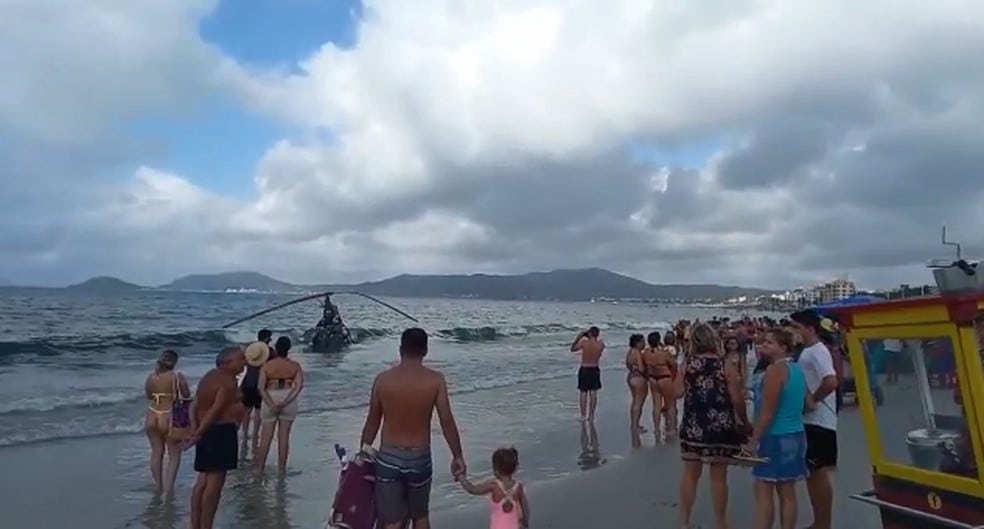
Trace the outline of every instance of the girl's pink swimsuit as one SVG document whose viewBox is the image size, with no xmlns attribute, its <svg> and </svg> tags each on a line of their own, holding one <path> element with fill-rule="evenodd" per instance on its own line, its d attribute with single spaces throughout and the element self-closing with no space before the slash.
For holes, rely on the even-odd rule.
<svg viewBox="0 0 984 529">
<path fill-rule="evenodd" d="M 519 482 L 514 482 L 512 487 L 508 491 L 500 480 L 496 480 L 496 484 L 504 494 L 503 498 L 499 502 L 494 501 L 493 496 L 489 496 L 490 509 L 491 513 L 490 520 L 490 529 L 521 529 L 520 521 L 523 516 L 522 508 L 519 501 L 514 498 L 514 494 L 520 484 Z M 508 501 L 513 505 L 510 513 L 503 510 L 503 504 Z"/>
</svg>

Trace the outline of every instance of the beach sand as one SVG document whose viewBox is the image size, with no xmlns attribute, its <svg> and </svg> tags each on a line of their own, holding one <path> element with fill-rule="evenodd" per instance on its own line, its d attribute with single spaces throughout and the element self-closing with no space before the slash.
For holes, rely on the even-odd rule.
<svg viewBox="0 0 984 529">
<path fill-rule="evenodd" d="M 590 429 L 578 422 L 573 377 L 454 396 L 453 404 L 462 433 L 470 473 L 476 480 L 488 476 L 492 449 L 514 443 L 521 453 L 521 478 L 529 488 L 534 528 L 675 527 L 680 466 L 679 448 L 675 444 L 655 445 L 651 435 L 644 436 L 643 448 L 631 450 L 627 420 L 628 397 L 621 370 L 607 370 L 596 427 L 598 451 Z M 0 508 L 5 514 L 4 527 L 41 529 L 71 526 L 84 529 L 138 528 L 169 529 L 186 527 L 188 498 L 193 479 L 190 453 L 186 456 L 174 501 L 155 499 L 148 484 L 145 438 L 129 435 L 108 439 L 78 440 L 14 447 L 0 451 L 0 466 L 10 478 L 0 481 Z M 301 416 L 294 429 L 289 475 L 284 479 L 259 479 L 248 469 L 230 474 L 215 526 L 220 529 L 322 528 L 337 482 L 338 466 L 331 446 L 337 442 L 350 447 L 356 443 L 365 413 L 362 408 Z M 850 409 L 841 414 L 841 465 L 835 477 L 835 527 L 880 528 L 876 509 L 847 499 L 847 495 L 870 488 L 870 468 L 857 411 Z M 432 504 L 433 527 L 469 529 L 487 526 L 487 502 L 465 495 L 449 477 L 448 452 L 435 422 L 434 454 L 435 476 Z M 732 521 L 736 529 L 749 528 L 752 517 L 751 475 L 749 469 L 735 468 L 730 475 Z M 694 521 L 710 528 L 710 507 L 706 483 L 701 486 Z M 801 523 L 810 521 L 805 491 L 801 491 Z"/>
</svg>

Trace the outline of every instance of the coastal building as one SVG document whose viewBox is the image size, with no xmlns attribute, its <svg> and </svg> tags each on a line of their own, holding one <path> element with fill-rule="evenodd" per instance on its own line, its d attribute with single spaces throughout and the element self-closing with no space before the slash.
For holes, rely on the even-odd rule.
<svg viewBox="0 0 984 529">
<path fill-rule="evenodd" d="M 784 292 L 781 296 L 788 303 L 796 307 L 808 307 L 831 302 L 856 295 L 858 291 L 854 282 L 845 275 L 828 282 L 819 284 L 812 287 L 803 287 Z"/>
<path fill-rule="evenodd" d="M 938 294 L 938 288 L 934 285 L 929 285 L 911 286 L 908 284 L 902 284 L 895 288 L 887 290 L 879 291 L 879 293 L 889 299 L 904 299 L 916 297 L 930 296 Z"/>
<path fill-rule="evenodd" d="M 853 296 L 858 293 L 856 286 L 846 275 L 819 286 L 820 292 L 821 303 L 827 303 Z"/>
</svg>

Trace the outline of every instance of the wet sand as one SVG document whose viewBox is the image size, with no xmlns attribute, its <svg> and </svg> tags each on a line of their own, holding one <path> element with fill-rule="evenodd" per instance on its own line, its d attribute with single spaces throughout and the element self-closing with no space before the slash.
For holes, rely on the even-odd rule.
<svg viewBox="0 0 984 529">
<path fill-rule="evenodd" d="M 578 422 L 573 378 L 518 385 L 510 388 L 484 391 L 453 398 L 472 477 L 488 477 L 491 451 L 498 446 L 515 443 L 521 454 L 522 479 L 530 490 L 534 528 L 587 528 L 623 527 L 673 527 L 676 521 L 677 489 L 681 464 L 677 444 L 655 445 L 651 435 L 644 436 L 642 449 L 631 449 L 627 420 L 628 396 L 621 370 L 607 370 L 595 432 Z M 80 440 L 24 446 L 0 450 L 0 468 L 17 479 L 0 479 L 0 507 L 10 527 L 48 527 L 173 529 L 186 527 L 188 497 L 194 477 L 189 452 L 184 463 L 174 501 L 155 499 L 148 484 L 146 440 L 131 435 L 112 439 Z M 356 442 L 363 418 L 364 409 L 301 416 L 295 425 L 289 474 L 285 479 L 259 478 L 249 469 L 231 473 L 216 522 L 218 529 L 322 528 L 336 485 L 338 466 L 331 446 L 337 442 L 351 446 Z M 850 407 L 841 414 L 840 431 L 841 460 L 835 479 L 835 527 L 880 528 L 876 509 L 848 499 L 847 495 L 870 488 L 870 465 L 857 411 Z M 487 504 L 483 499 L 466 496 L 449 477 L 447 450 L 435 423 L 435 479 L 432 506 L 434 527 L 469 529 L 487 526 Z M 751 475 L 748 469 L 736 468 L 731 473 L 731 516 L 735 529 L 749 527 L 752 517 Z M 912 420 L 906 386 L 885 391 L 889 404 L 878 414 L 897 427 L 902 437 Z M 710 507 L 706 484 L 701 485 L 694 522 L 710 528 Z M 805 492 L 801 491 L 801 523 L 810 521 Z"/>
<path fill-rule="evenodd" d="M 577 474 L 562 480 L 529 484 L 531 525 L 539 529 L 627 527 L 676 527 L 679 477 L 682 465 L 676 443 L 632 450 L 626 458 L 611 463 L 591 472 Z M 834 527 L 861 529 L 878 529 L 882 527 L 877 508 L 849 499 L 850 494 L 871 489 L 871 467 L 858 410 L 848 406 L 841 412 L 839 424 L 839 467 L 834 475 Z M 904 433 L 916 426 L 915 409 L 919 404 L 912 381 L 903 379 L 900 386 L 886 388 L 886 405 L 878 410 L 884 433 L 898 439 L 886 452 L 905 455 Z M 751 527 L 753 520 L 752 476 L 750 469 L 735 467 L 729 471 L 729 509 L 731 525 L 737 529 Z M 470 504 L 448 512 L 439 513 L 433 518 L 434 526 L 461 529 L 476 529 L 488 527 L 488 506 L 480 499 L 471 499 Z M 705 529 L 713 528 L 708 484 L 705 478 L 699 487 L 692 522 Z M 799 487 L 799 527 L 805 527 L 812 519 L 805 487 Z M 946 391 L 934 391 L 942 402 L 951 394 Z"/>
<path fill-rule="evenodd" d="M 4 512 L 4 527 L 72 527 L 98 529 L 131 528 L 172 529 L 186 528 L 189 493 L 194 481 L 193 452 L 186 452 L 173 501 L 155 498 L 149 483 L 147 439 L 127 434 L 119 437 L 69 440 L 11 447 L 0 450 L 0 468 L 17 479 L 0 479 L 0 511 Z M 610 462 L 628 452 L 629 440 L 624 423 L 627 404 L 621 372 L 611 371 L 606 375 L 598 425 L 602 457 L 582 456 L 580 428 L 577 417 L 573 370 L 570 377 L 453 396 L 452 401 L 470 468 L 477 476 L 488 469 L 490 453 L 499 445 L 516 444 L 524 460 L 524 480 L 537 483 L 560 480 L 605 461 Z M 275 478 L 276 447 L 272 447 L 266 478 L 259 478 L 249 467 L 230 473 L 216 521 L 216 529 L 278 529 L 323 527 L 337 483 L 338 467 L 333 448 L 334 443 L 356 446 L 366 409 L 358 408 L 299 416 L 293 431 L 288 475 L 283 479 Z M 434 432 L 434 457 L 435 477 L 431 509 L 437 513 L 473 503 L 450 478 L 448 452 L 435 419 Z"/>
</svg>

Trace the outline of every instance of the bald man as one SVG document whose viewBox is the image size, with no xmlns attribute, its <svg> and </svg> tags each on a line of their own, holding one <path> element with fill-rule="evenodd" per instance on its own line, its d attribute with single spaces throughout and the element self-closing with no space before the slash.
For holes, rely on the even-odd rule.
<svg viewBox="0 0 984 529">
<path fill-rule="evenodd" d="M 227 347 L 218 354 L 215 361 L 216 367 L 203 376 L 198 384 L 191 416 L 194 433 L 188 442 L 195 444 L 195 456 L 194 467 L 198 475 L 191 496 L 191 529 L 212 529 L 227 472 L 236 468 L 238 461 L 238 434 L 240 414 L 236 377 L 245 367 L 245 356 L 241 347 Z"/>
</svg>

